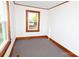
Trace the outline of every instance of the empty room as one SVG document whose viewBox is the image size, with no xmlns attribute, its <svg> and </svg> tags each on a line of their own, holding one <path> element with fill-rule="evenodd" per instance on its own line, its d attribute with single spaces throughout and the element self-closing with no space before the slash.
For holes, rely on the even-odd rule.
<svg viewBox="0 0 79 59">
<path fill-rule="evenodd" d="M 78 57 L 79 55 L 79 1 L 1 1 L 0 4 L 0 36 L 0 57 Z"/>
</svg>

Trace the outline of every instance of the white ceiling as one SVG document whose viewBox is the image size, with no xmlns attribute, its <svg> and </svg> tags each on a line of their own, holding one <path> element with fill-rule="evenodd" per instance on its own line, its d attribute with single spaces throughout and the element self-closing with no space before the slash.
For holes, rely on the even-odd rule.
<svg viewBox="0 0 79 59">
<path fill-rule="evenodd" d="M 43 8 L 44 9 L 48 9 L 57 5 L 66 1 L 15 1 L 15 3 L 24 5 L 32 7 Z"/>
</svg>

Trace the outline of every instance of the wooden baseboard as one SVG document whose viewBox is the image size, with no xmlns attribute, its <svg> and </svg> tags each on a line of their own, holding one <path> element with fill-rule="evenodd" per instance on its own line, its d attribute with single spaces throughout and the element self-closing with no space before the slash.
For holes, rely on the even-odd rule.
<svg viewBox="0 0 79 59">
<path fill-rule="evenodd" d="M 49 38 L 45 35 L 43 36 L 34 36 L 22 37 L 16 37 L 16 39 L 22 39 L 31 40 L 33 38 Z"/>
<path fill-rule="evenodd" d="M 10 54 L 9 57 L 11 57 L 13 50 L 15 46 L 15 44 L 17 40 L 21 40 L 26 39 L 24 40 L 29 40 L 33 38 L 47 38 L 49 37 L 45 35 L 43 36 L 35 36 L 23 37 L 16 37 L 15 41 Z"/>
<path fill-rule="evenodd" d="M 0 53 L 0 57 L 3 57 L 10 44 L 11 42 L 12 41 L 8 41 L 2 52 Z"/>
<path fill-rule="evenodd" d="M 14 47 L 15 47 L 16 40 L 16 38 L 11 51 L 9 57 L 11 57 Z"/>
<path fill-rule="evenodd" d="M 27 38 L 31 38 L 29 39 L 36 38 L 46 38 L 50 41 L 56 45 L 64 51 L 68 53 L 70 56 L 74 57 L 78 57 L 78 56 L 63 46 L 57 42 L 53 40 L 49 37 L 45 35 L 43 36 L 36 36 L 24 37 L 16 37 L 16 40 L 19 39 L 26 39 L 27 41 Z M 16 41 L 15 40 L 14 45 L 10 54 L 10 58 L 11 57 L 15 44 Z"/>
<path fill-rule="evenodd" d="M 60 44 L 49 37 L 48 36 L 48 40 L 52 42 L 53 43 L 66 52 L 71 56 L 74 57 L 78 57 L 78 56 L 66 48 Z"/>
</svg>

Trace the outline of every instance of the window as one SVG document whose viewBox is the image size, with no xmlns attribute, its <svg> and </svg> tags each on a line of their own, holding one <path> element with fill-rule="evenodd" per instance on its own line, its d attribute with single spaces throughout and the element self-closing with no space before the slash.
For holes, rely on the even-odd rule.
<svg viewBox="0 0 79 59">
<path fill-rule="evenodd" d="M 2 21 L 1 21 L 1 17 L 0 17 L 0 45 L 2 44 L 3 41 L 3 39 L 2 39 Z M 0 15 L 1 16 L 1 15 Z"/>
<path fill-rule="evenodd" d="M 40 12 L 38 11 L 26 10 L 26 32 L 39 32 L 40 20 Z"/>
<path fill-rule="evenodd" d="M 2 1 L 0 1 L 0 10 L 1 8 L 0 17 L 0 56 L 3 56 L 8 47 L 10 43 L 10 36 L 9 38 L 10 34 L 9 36 L 10 30 L 9 32 L 10 28 L 9 27 L 10 25 L 9 20 L 10 22 L 9 15 L 9 2 L 7 1 L 8 2 Z"/>
</svg>

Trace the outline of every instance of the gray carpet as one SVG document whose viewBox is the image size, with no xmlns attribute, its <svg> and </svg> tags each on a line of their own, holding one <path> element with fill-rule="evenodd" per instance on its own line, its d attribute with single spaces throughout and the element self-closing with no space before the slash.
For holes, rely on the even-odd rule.
<svg viewBox="0 0 79 59">
<path fill-rule="evenodd" d="M 45 38 L 34 38 L 31 40 L 16 40 L 16 42 L 11 56 L 14 57 L 18 56 L 23 57 L 70 57 L 68 54 L 54 44 L 52 42 Z"/>
</svg>

